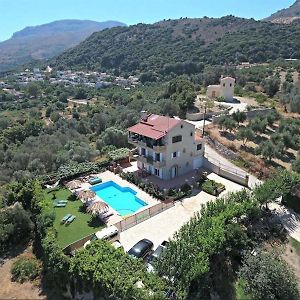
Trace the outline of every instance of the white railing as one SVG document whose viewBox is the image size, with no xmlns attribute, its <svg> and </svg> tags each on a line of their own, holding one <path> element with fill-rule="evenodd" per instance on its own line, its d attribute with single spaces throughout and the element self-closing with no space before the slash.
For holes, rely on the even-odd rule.
<svg viewBox="0 0 300 300">
<path fill-rule="evenodd" d="M 114 224 L 120 231 L 121 232 L 126 230 L 150 218 L 174 206 L 174 203 L 172 202 L 166 204 L 166 203 L 161 202 L 157 204 L 134 214 L 129 216 L 123 220 L 118 222 Z"/>
</svg>

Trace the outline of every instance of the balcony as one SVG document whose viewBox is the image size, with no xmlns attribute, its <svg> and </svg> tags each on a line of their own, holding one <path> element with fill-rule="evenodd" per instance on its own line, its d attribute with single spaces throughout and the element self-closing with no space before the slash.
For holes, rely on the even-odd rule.
<svg viewBox="0 0 300 300">
<path fill-rule="evenodd" d="M 164 145 L 156 145 L 158 146 L 153 146 L 153 151 L 155 151 L 157 153 L 161 153 L 166 151 L 167 147 Z"/>
<path fill-rule="evenodd" d="M 154 167 L 159 169 L 160 168 L 164 167 L 166 164 L 166 162 L 164 161 L 155 161 L 152 156 L 148 156 L 140 155 L 137 158 L 137 160 L 143 163 L 146 163 L 154 166 Z"/>
<path fill-rule="evenodd" d="M 153 166 L 158 169 L 162 168 L 166 166 L 166 162 L 164 161 L 153 161 Z"/>
<path fill-rule="evenodd" d="M 137 161 L 144 163 L 147 163 L 147 157 L 143 156 L 144 155 L 140 155 L 137 157 Z"/>
<path fill-rule="evenodd" d="M 129 135 L 128 138 L 128 142 L 134 145 L 134 146 L 138 146 L 140 147 L 153 149 L 155 152 L 160 153 L 166 151 L 166 147 L 161 140 L 157 141 L 153 140 L 143 136 L 137 135 Z"/>
</svg>

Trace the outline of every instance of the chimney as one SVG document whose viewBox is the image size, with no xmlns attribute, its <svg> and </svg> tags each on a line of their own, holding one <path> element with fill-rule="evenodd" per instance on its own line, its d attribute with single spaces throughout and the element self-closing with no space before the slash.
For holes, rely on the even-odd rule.
<svg viewBox="0 0 300 300">
<path fill-rule="evenodd" d="M 142 121 L 146 122 L 148 118 L 148 112 L 144 110 L 142 111 L 141 112 L 141 121 Z"/>
</svg>

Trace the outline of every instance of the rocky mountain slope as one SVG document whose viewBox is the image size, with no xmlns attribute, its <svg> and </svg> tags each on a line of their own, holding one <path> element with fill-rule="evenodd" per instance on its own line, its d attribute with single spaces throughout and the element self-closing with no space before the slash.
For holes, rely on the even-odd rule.
<svg viewBox="0 0 300 300">
<path fill-rule="evenodd" d="M 100 31 L 104 29 L 119 26 L 126 26 L 125 24 L 114 21 L 99 22 L 84 20 L 62 20 L 38 26 L 28 27 L 18 32 L 14 33 L 10 39 L 0 43 L 0 72 L 15 67 L 16 65 L 23 64 L 38 59 L 47 59 L 55 56 L 67 49 L 76 46 L 94 32 Z"/>
<path fill-rule="evenodd" d="M 273 14 L 269 17 L 264 20 L 269 21 L 270 21 L 274 23 L 288 24 L 295 23 L 300 23 L 300 0 L 297 0 L 294 4 L 289 7 L 290 8 L 283 9 Z"/>
</svg>

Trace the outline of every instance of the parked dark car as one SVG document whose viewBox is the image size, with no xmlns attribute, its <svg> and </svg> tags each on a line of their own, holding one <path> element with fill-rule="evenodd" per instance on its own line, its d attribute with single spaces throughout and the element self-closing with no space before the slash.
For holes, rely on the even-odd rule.
<svg viewBox="0 0 300 300">
<path fill-rule="evenodd" d="M 168 243 L 167 241 L 163 241 L 149 257 L 148 260 L 147 268 L 149 272 L 153 272 L 154 270 L 153 263 L 154 265 L 155 260 L 157 260 L 161 255 L 164 250 L 165 250 Z"/>
<path fill-rule="evenodd" d="M 153 244 L 150 240 L 146 239 L 142 239 L 133 246 L 128 252 L 128 254 L 136 258 L 140 258 L 144 259 L 149 255 L 153 248 Z"/>
</svg>

